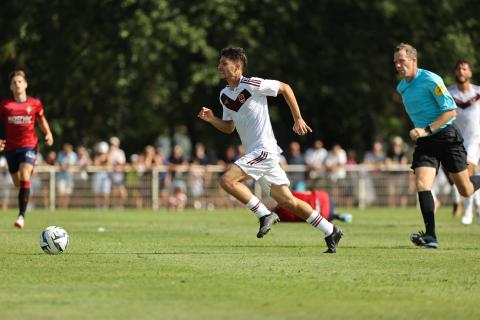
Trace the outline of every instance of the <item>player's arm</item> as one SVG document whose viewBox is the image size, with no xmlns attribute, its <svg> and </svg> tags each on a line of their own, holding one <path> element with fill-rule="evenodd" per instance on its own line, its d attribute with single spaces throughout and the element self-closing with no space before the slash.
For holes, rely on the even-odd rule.
<svg viewBox="0 0 480 320">
<path fill-rule="evenodd" d="M 44 134 L 44 138 L 47 145 L 50 146 L 53 144 L 53 136 L 50 129 L 48 122 L 45 116 L 41 116 L 39 117 L 38 118 L 38 122 L 40 129 Z"/>
<path fill-rule="evenodd" d="M 223 132 L 229 134 L 233 133 L 235 129 L 235 125 L 233 121 L 232 120 L 226 121 L 214 116 L 213 112 L 211 109 L 204 107 L 203 106 L 198 115 L 198 119 L 199 118 L 213 125 L 214 127 Z"/>
<path fill-rule="evenodd" d="M 284 98 L 291 111 L 294 121 L 293 131 L 300 135 L 304 135 L 308 133 L 313 131 L 306 123 L 303 119 L 301 115 L 300 109 L 292 89 L 288 84 L 279 81 L 279 87 L 278 91 Z"/>
</svg>

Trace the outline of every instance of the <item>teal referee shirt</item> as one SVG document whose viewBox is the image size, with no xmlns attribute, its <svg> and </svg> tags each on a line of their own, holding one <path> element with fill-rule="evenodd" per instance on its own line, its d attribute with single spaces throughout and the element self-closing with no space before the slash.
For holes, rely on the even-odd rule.
<svg viewBox="0 0 480 320">
<path fill-rule="evenodd" d="M 455 101 L 446 88 L 441 77 L 430 71 L 419 68 L 414 78 L 409 81 L 405 78 L 400 81 L 396 88 L 401 96 L 407 113 L 413 123 L 415 128 L 424 128 L 433 122 L 444 112 L 456 109 Z M 456 117 L 454 117 L 437 131 L 441 130 L 447 126 L 453 123 Z"/>
</svg>

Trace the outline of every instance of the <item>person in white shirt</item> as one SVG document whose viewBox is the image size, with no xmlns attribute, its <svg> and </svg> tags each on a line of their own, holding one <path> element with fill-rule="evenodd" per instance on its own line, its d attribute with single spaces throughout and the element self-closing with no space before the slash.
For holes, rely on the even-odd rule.
<svg viewBox="0 0 480 320">
<path fill-rule="evenodd" d="M 470 63 L 466 60 L 460 60 L 456 63 L 455 72 L 456 85 L 451 86 L 448 90 L 455 100 L 457 107 L 457 116 L 455 124 L 459 129 L 464 139 L 464 145 L 467 152 L 467 160 L 469 175 L 473 174 L 480 157 L 480 87 L 471 83 L 472 73 L 472 68 Z M 479 196 L 478 191 L 473 195 L 464 199 L 464 213 L 460 223 L 465 224 L 471 224 L 473 219 L 473 202 L 474 198 Z"/>
<path fill-rule="evenodd" d="M 325 166 L 325 161 L 328 155 L 328 151 L 324 148 L 323 141 L 317 138 L 314 142 L 312 147 L 307 149 L 305 153 L 305 160 L 309 173 L 309 177 L 313 179 L 320 177 L 325 174 L 326 169 Z"/>
<path fill-rule="evenodd" d="M 312 131 L 302 117 L 294 93 L 289 85 L 275 80 L 267 80 L 255 77 L 249 78 L 243 76 L 243 72 L 247 64 L 247 58 L 243 48 L 223 48 L 221 52 L 218 66 L 219 76 L 229 84 L 220 93 L 220 101 L 223 111 L 223 118 L 217 118 L 209 107 L 202 107 L 198 115 L 199 118 L 211 124 L 220 131 L 230 134 L 237 130 L 245 150 L 245 155 L 236 161 L 220 178 L 221 187 L 245 205 L 250 210 L 256 214 L 260 221 L 260 227 L 257 237 L 262 239 L 279 219 L 277 214 L 270 212 L 267 208 L 242 182 L 253 178 L 259 182 L 266 194 L 271 196 L 280 206 L 291 210 L 324 233 L 327 246 L 326 253 L 335 253 L 339 241 L 342 236 L 342 231 L 322 217 L 320 213 L 312 208 L 309 204 L 294 197 L 289 188 L 290 183 L 285 172 L 279 165 L 280 155 L 282 151 L 278 145 L 273 132 L 268 110 L 267 96 L 275 96 L 279 93 L 283 96 L 291 111 L 294 120 L 293 131 L 299 135 L 304 135 Z"/>
</svg>

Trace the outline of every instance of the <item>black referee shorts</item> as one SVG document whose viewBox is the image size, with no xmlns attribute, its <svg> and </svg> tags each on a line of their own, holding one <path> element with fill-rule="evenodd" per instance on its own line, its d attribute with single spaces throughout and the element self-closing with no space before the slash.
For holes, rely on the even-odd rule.
<svg viewBox="0 0 480 320">
<path fill-rule="evenodd" d="M 446 170 L 451 173 L 457 173 L 467 169 L 467 154 L 463 142 L 463 138 L 457 127 L 455 125 L 451 125 L 437 133 L 426 137 L 420 138 L 417 141 L 413 156 L 412 169 L 420 167 L 433 167 L 438 171 L 440 162 Z"/>
</svg>

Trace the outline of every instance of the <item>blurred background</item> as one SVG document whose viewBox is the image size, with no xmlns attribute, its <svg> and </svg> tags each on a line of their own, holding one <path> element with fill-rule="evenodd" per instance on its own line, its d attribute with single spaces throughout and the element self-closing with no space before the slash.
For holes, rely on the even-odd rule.
<svg viewBox="0 0 480 320">
<path fill-rule="evenodd" d="M 350 154 L 352 164 L 365 162 L 365 155 L 379 142 L 386 151 L 395 140 L 403 142 L 402 149 L 408 156 L 408 131 L 411 126 L 395 88 L 398 81 L 393 64 L 393 50 L 401 41 L 415 45 L 419 53 L 419 66 L 433 71 L 442 76 L 448 86 L 454 83 L 454 64 L 459 59 L 467 59 L 476 67 L 478 62 L 477 50 L 480 46 L 479 1 L 471 0 L 324 0 L 300 1 L 246 0 L 242 1 L 224 0 L 173 1 L 161 0 L 85 0 L 81 1 L 39 0 L 14 1 L 7 0 L 0 2 L 0 92 L 2 97 L 10 97 L 8 73 L 17 68 L 22 68 L 27 72 L 30 95 L 41 99 L 55 138 L 55 145 L 48 149 L 40 144 L 40 152 L 45 159 L 50 150 L 61 151 L 66 143 L 86 147 L 93 159 L 99 141 L 108 141 L 112 137 L 118 138 L 128 163 L 130 157 L 144 154 L 146 146 L 152 146 L 168 160 L 175 145 L 181 145 L 186 163 L 194 158 L 195 146 L 201 144 L 210 159 L 208 164 L 218 164 L 225 156 L 227 147 L 239 144 L 238 135 L 225 135 L 197 119 L 198 110 L 203 106 L 211 106 L 217 116 L 222 116 L 217 96 L 224 85 L 218 77 L 216 69 L 220 48 L 237 45 L 246 49 L 249 61 L 245 75 L 280 80 L 292 85 L 304 117 L 314 132 L 304 137 L 295 136 L 291 129 L 293 124 L 289 108 L 282 98 L 269 99 L 271 118 L 279 145 L 291 156 L 291 142 L 298 143 L 302 153 L 313 146 L 316 140 L 321 140 L 325 149 L 331 151 L 337 145 Z"/>
</svg>

